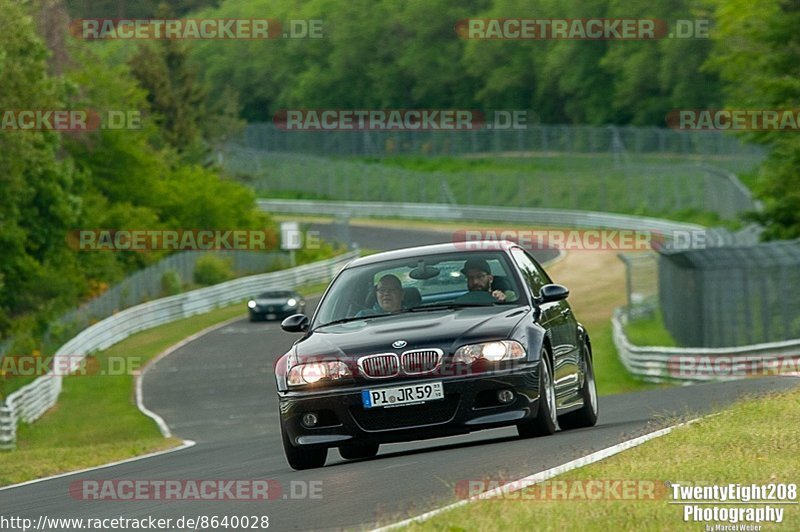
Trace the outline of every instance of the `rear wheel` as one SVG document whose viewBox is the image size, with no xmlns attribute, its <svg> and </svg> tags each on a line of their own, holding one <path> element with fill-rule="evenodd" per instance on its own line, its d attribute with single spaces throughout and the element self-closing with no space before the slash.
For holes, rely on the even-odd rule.
<svg viewBox="0 0 800 532">
<path fill-rule="evenodd" d="M 343 458 L 350 460 L 369 458 L 371 458 L 377 455 L 379 448 L 379 443 L 366 444 L 362 443 L 354 443 L 352 444 L 343 445 L 339 447 L 339 452 Z"/>
<path fill-rule="evenodd" d="M 517 425 L 518 432 L 521 437 L 543 436 L 553 434 L 558 426 L 554 382 L 546 348 L 542 348 L 539 375 L 539 390 L 538 411 L 536 416 L 533 420 L 524 422 Z"/>
<path fill-rule="evenodd" d="M 301 470 L 322 467 L 325 463 L 328 451 L 326 448 L 313 448 L 307 449 L 296 447 L 290 441 L 282 425 L 281 430 L 284 451 L 287 461 L 292 468 L 296 470 Z"/>
<path fill-rule="evenodd" d="M 578 410 L 567 414 L 559 418 L 560 427 L 569 429 L 573 428 L 590 427 L 595 425 L 598 417 L 598 405 L 596 385 L 591 354 L 591 350 L 588 344 L 584 340 L 582 352 L 582 359 L 584 379 L 580 394 L 583 400 L 583 406 Z"/>
</svg>

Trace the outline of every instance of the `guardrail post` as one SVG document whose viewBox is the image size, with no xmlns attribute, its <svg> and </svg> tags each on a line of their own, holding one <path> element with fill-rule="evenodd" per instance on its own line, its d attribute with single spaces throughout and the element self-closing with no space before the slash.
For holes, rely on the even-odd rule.
<svg viewBox="0 0 800 532">
<path fill-rule="evenodd" d="M 6 406 L 0 406 L 0 450 L 14 450 L 16 447 L 16 433 L 17 419 L 13 408 Z"/>
</svg>

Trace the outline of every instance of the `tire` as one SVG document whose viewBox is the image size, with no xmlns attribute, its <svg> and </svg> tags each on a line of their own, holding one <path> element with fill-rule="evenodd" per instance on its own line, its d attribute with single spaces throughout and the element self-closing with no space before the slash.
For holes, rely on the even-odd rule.
<svg viewBox="0 0 800 532">
<path fill-rule="evenodd" d="M 379 443 L 370 443 L 366 444 L 360 443 L 354 443 L 356 444 L 343 445 L 339 447 L 339 452 L 343 458 L 350 460 L 372 458 L 377 455 L 379 448 Z"/>
<path fill-rule="evenodd" d="M 591 350 L 588 344 L 584 340 L 582 352 L 584 379 L 580 392 L 584 404 L 579 410 L 566 414 L 559 418 L 559 424 L 561 428 L 572 429 L 586 427 L 591 427 L 596 424 L 599 410 Z"/>
<path fill-rule="evenodd" d="M 547 351 L 543 346 L 541 353 L 541 358 L 539 376 L 539 386 L 540 392 L 537 415 L 533 420 L 524 422 L 517 425 L 519 435 L 524 438 L 530 437 L 551 435 L 557 430 L 558 426 L 554 384 Z"/>
<path fill-rule="evenodd" d="M 258 318 L 254 313 L 250 312 L 249 315 L 249 320 L 250 322 L 254 322 L 258 321 Z"/>
<path fill-rule="evenodd" d="M 281 432 L 284 451 L 288 464 L 292 469 L 299 470 L 318 468 L 324 466 L 327 456 L 328 448 L 314 448 L 306 449 L 295 447 L 290 441 L 282 425 L 281 426 Z"/>
</svg>

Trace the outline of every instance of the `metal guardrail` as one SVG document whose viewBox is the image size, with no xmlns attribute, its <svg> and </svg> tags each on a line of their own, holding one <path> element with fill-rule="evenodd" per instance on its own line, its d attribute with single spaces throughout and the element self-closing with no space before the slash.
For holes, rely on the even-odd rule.
<svg viewBox="0 0 800 532">
<path fill-rule="evenodd" d="M 392 217 L 422 219 L 477 221 L 518 222 L 534 225 L 557 227 L 628 229 L 660 231 L 668 235 L 676 231 L 706 231 L 705 227 L 696 224 L 684 223 L 649 217 L 607 213 L 590 211 L 532 208 L 519 208 L 488 206 L 466 206 L 445 204 L 378 202 L 257 199 L 258 207 L 267 212 L 312 215 L 322 215 L 354 217 Z M 713 242 L 715 233 L 707 232 Z"/>
<path fill-rule="evenodd" d="M 703 242 L 708 248 L 734 244 L 749 244 L 757 242 L 759 229 L 754 225 L 736 233 L 717 228 L 707 228 L 701 225 L 650 217 L 579 210 L 482 206 L 468 206 L 444 204 L 380 202 L 258 199 L 257 203 L 260 209 L 266 212 L 315 216 L 326 215 L 341 218 L 359 217 L 429 219 L 453 221 L 483 221 L 523 223 L 533 227 L 564 227 L 596 229 L 649 231 L 669 239 L 675 236 L 704 235 Z"/>
<path fill-rule="evenodd" d="M 620 360 L 629 372 L 649 382 L 674 382 L 687 383 L 717 380 L 736 380 L 748 375 L 766 375 L 775 373 L 775 366 L 794 367 L 800 369 L 800 339 L 727 348 L 691 348 L 644 346 L 638 346 L 631 343 L 624 332 L 625 310 L 618 307 L 612 319 L 612 335 Z"/>
<path fill-rule="evenodd" d="M 126 309 L 85 329 L 58 349 L 54 357 L 53 367 L 59 368 L 58 374 L 51 372 L 10 394 L 0 405 L 0 449 L 15 449 L 17 421 L 32 423 L 56 403 L 62 387 L 62 375 L 67 367 L 77 370 L 83 358 L 94 352 L 108 348 L 137 332 L 211 310 L 232 303 L 243 300 L 261 291 L 329 280 L 346 264 L 358 256 L 358 250 L 331 259 L 290 269 L 245 277 L 225 282 L 220 284 L 149 302 Z"/>
</svg>

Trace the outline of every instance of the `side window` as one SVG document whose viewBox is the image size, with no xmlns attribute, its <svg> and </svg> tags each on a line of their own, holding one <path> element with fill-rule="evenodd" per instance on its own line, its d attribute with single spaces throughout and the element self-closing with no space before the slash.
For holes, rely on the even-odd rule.
<svg viewBox="0 0 800 532">
<path fill-rule="evenodd" d="M 538 294 L 542 286 L 549 283 L 549 280 L 544 272 L 540 270 L 537 266 L 527 255 L 521 248 L 513 248 L 511 251 L 513 257 L 520 269 L 526 282 L 534 295 Z"/>
</svg>

